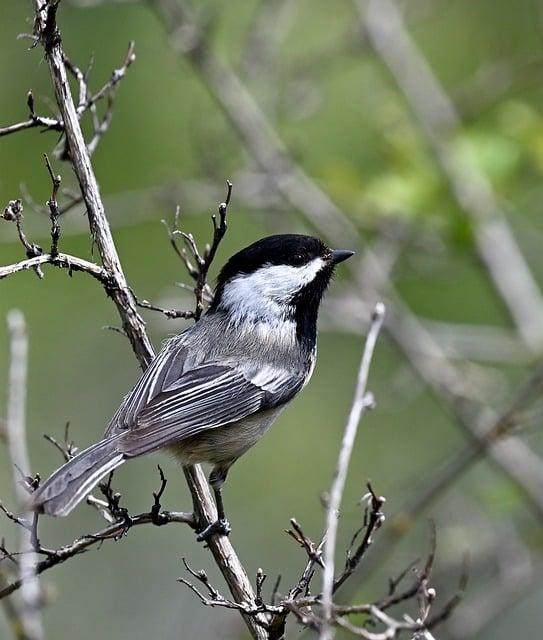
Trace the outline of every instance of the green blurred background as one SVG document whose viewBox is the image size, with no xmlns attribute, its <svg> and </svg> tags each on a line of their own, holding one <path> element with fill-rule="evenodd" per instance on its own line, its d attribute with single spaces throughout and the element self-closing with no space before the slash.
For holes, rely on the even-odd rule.
<svg viewBox="0 0 543 640">
<path fill-rule="evenodd" d="M 270 116 L 296 159 L 349 214 L 365 240 L 379 237 L 384 227 L 405 229 L 408 237 L 393 279 L 407 305 L 420 316 L 450 323 L 508 326 L 509 319 L 476 255 L 470 224 L 460 213 L 402 97 L 374 53 L 362 41 L 352 3 L 317 0 L 283 1 L 281 40 L 268 75 L 255 74 L 247 53 L 255 18 L 265 2 L 198 3 L 193 6 L 213 22 L 212 44 L 231 64 Z M 161 218 L 171 218 L 176 203 L 181 205 L 183 227 L 204 243 L 210 236 L 210 215 L 222 197 L 225 178 L 235 182 L 229 229 L 214 268 L 234 251 L 271 231 L 312 231 L 298 213 L 283 205 L 254 209 L 236 191 L 236 181 L 249 180 L 247 154 L 196 73 L 171 47 L 160 23 L 147 3 L 122 2 L 81 8 L 62 1 L 58 16 L 65 50 L 83 68 L 94 57 L 91 85 L 96 89 L 123 60 L 129 40 L 135 40 L 137 59 L 118 91 L 113 122 L 93 159 L 118 249 L 130 283 L 139 296 L 171 306 L 189 305 L 191 300 L 173 283 L 187 279 L 168 244 Z M 543 281 L 543 221 L 541 214 L 543 159 L 543 8 L 537 0 L 410 0 L 405 3 L 410 31 L 464 118 L 463 136 L 475 149 L 464 161 L 477 163 L 506 205 L 511 225 L 537 281 Z M 302 553 L 283 531 L 293 515 L 315 539 L 321 531 L 324 513 L 318 496 L 329 486 L 353 390 L 362 341 L 356 336 L 321 330 L 318 363 L 312 382 L 261 443 L 233 468 L 225 493 L 234 544 L 251 575 L 262 566 L 271 584 L 280 572 L 285 590 L 305 565 Z M 119 325 L 114 307 L 95 281 L 46 267 L 43 282 L 29 271 L 0 282 L 0 319 L 14 306 L 26 314 L 30 340 L 28 424 L 32 471 L 47 475 L 59 462 L 59 455 L 42 437 L 43 432 L 61 437 L 66 421 L 80 447 L 95 442 L 139 371 L 126 339 L 103 327 Z M 183 585 L 177 584 L 183 556 L 223 586 L 207 554 L 185 527 L 139 528 L 46 574 L 43 579 L 51 599 L 43 614 L 48 638 L 241 638 L 244 632 L 236 614 L 203 608 Z M 368 477 L 387 500 L 387 513 L 393 513 L 465 441 L 452 420 L 433 399 L 384 336 L 379 343 L 370 378 L 378 408 L 363 420 L 351 467 L 340 526 L 343 549 L 361 519 L 359 500 Z M 455 614 L 461 619 L 496 580 L 503 538 L 536 567 L 543 541 L 541 524 L 501 473 L 481 461 L 428 510 L 438 528 L 438 580 L 440 598 L 455 590 L 463 553 L 468 550 L 474 561 L 466 601 Z M 41 51 L 16 35 L 31 31 L 31 2 L 0 0 L 0 126 L 26 119 L 25 93 L 32 87 L 39 114 L 54 113 L 48 70 Z M 29 194 L 42 205 L 49 196 L 49 182 L 41 154 L 53 152 L 59 134 L 32 130 L 0 139 L 0 203 Z M 188 510 L 190 499 L 179 467 L 160 456 L 135 461 L 118 472 L 116 483 L 132 513 L 147 509 L 157 482 L 156 462 L 164 466 L 169 480 L 164 507 Z M 481 640 L 537 637 L 543 592 L 536 582 L 477 635 Z M 424 516 L 368 578 L 359 574 L 357 599 L 375 599 L 386 590 L 388 577 L 428 550 L 428 526 Z M 59 545 L 102 525 L 94 511 L 83 505 L 64 521 L 42 520 L 41 536 L 49 546 Z M 506 401 L 510 381 L 519 380 L 532 363 L 520 356 L 508 362 L 481 363 L 476 370 L 492 383 L 490 394 L 497 409 Z M 92 249 L 83 212 L 73 210 L 63 221 L 62 251 L 91 259 Z M 13 226 L 0 220 L 0 264 L 8 264 L 24 257 Z M 26 204 L 25 228 L 32 241 L 48 245 L 48 220 Z M 145 313 L 154 346 L 185 324 Z M 0 497 L 9 506 L 14 499 L 6 450 L 0 447 Z M 9 351 L 4 327 L 0 332 L 0 389 L 5 390 Z M 539 423 L 535 419 L 522 435 L 533 451 L 543 454 Z M 69 166 L 55 161 L 65 186 L 75 188 Z M 453 621 L 435 637 L 464 638 Z M 13 541 L 12 524 L 2 519 L 0 534 Z M 9 634 L 0 614 L 0 637 Z M 5 392 L 0 399 L 0 417 L 5 413 Z"/>
</svg>

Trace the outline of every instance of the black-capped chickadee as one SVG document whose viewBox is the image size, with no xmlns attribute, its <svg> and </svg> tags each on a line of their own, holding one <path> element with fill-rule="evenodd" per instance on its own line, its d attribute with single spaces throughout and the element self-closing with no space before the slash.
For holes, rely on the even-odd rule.
<svg viewBox="0 0 543 640">
<path fill-rule="evenodd" d="M 318 308 L 336 265 L 353 255 L 352 251 L 330 249 L 319 239 L 303 235 L 275 235 L 260 240 L 234 255 L 221 270 L 212 304 L 200 321 L 166 343 L 114 415 L 102 440 L 84 450 L 57 470 L 32 494 L 33 508 L 54 516 L 66 516 L 104 476 L 129 459 L 163 448 L 173 451 L 183 464 L 211 463 L 213 467 L 209 480 L 216 497 L 219 520 L 200 534 L 201 540 L 216 532 L 228 533 L 221 495 L 221 487 L 232 464 L 261 438 L 282 410 L 309 381 L 315 364 Z"/>
</svg>

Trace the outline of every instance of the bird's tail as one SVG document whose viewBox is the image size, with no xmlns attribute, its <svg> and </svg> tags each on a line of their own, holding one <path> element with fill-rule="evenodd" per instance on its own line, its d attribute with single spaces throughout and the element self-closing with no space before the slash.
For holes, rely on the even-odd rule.
<svg viewBox="0 0 543 640">
<path fill-rule="evenodd" d="M 54 516 L 67 516 L 76 505 L 88 495 L 93 488 L 104 476 L 123 463 L 125 459 L 123 453 L 118 451 L 117 442 L 120 436 L 116 435 L 102 440 L 79 453 L 52 474 L 32 495 L 32 509 Z"/>
</svg>

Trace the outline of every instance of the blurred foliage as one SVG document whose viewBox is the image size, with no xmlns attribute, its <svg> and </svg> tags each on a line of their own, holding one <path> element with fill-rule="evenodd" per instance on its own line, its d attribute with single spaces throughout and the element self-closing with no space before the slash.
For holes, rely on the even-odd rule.
<svg viewBox="0 0 543 640">
<path fill-rule="evenodd" d="M 283 37 L 267 74 L 252 74 L 247 45 L 260 2 L 193 3 L 210 21 L 214 45 L 236 70 L 277 125 L 293 154 L 349 214 L 366 239 L 377 237 L 384 222 L 410 229 L 394 280 L 407 305 L 423 317 L 452 322 L 509 326 L 509 319 L 476 256 L 469 222 L 460 212 L 405 102 L 383 67 L 361 39 L 352 3 L 313 0 L 285 1 L 278 30 Z M 93 57 L 92 83 L 96 89 L 122 61 L 128 40 L 136 40 L 137 61 L 120 87 L 112 125 L 93 159 L 129 282 L 142 298 L 186 301 L 172 284 L 184 275 L 168 246 L 160 219 L 171 216 L 176 202 L 171 187 L 196 178 L 220 193 L 226 176 L 235 180 L 230 229 L 214 268 L 232 252 L 271 230 L 308 230 L 295 211 L 244 211 L 236 200 L 235 176 L 247 166 L 247 157 L 233 131 L 193 70 L 174 53 L 147 3 L 114 3 L 81 9 L 64 0 L 58 15 L 66 52 L 82 67 Z M 540 211 L 543 194 L 543 93 L 542 8 L 537 0 L 408 0 L 404 3 L 417 42 L 466 122 L 454 148 L 465 167 L 476 166 L 487 175 L 508 209 L 510 222 L 539 282 L 543 284 L 543 220 Z M 304 559 L 283 531 L 293 514 L 315 538 L 324 522 L 318 494 L 328 487 L 353 389 L 361 342 L 357 337 L 322 333 L 314 380 L 261 443 L 234 467 L 224 496 L 234 529 L 233 540 L 250 573 L 262 566 L 272 580 L 281 571 L 284 587 L 300 571 Z M 139 371 L 125 339 L 101 327 L 119 324 L 114 309 L 94 281 L 48 268 L 43 283 L 30 272 L 0 282 L 0 319 L 14 306 L 24 310 L 29 325 L 31 365 L 28 420 L 33 468 L 45 476 L 59 463 L 58 454 L 41 438 L 44 432 L 60 435 L 67 420 L 72 424 L 72 435 L 82 447 L 96 440 Z M 186 556 L 194 567 L 212 566 L 188 530 L 171 528 L 134 530 L 123 542 L 106 544 L 45 576 L 51 603 L 44 612 L 48 638 L 182 638 L 241 637 L 236 614 L 206 610 L 174 579 L 181 573 L 180 556 Z M 367 477 L 386 498 L 389 514 L 464 442 L 453 421 L 420 386 L 392 345 L 381 340 L 370 380 L 379 407 L 363 421 L 345 497 L 341 528 L 343 546 L 361 518 L 358 502 Z M 449 574 L 467 548 L 475 555 L 479 545 L 510 529 L 532 548 L 542 548 L 541 525 L 501 474 L 485 462 L 476 466 L 430 510 L 438 525 L 442 592 L 455 588 Z M 40 50 L 16 35 L 32 28 L 30 2 L 1 0 L 0 125 L 26 118 L 25 92 L 33 88 L 38 113 L 52 113 L 49 77 Z M 0 139 L 0 203 L 29 192 L 41 204 L 50 194 L 42 153 L 54 150 L 58 134 L 33 130 Z M 524 598 L 480 638 L 535 637 L 543 593 L 540 588 Z M 372 598 L 386 588 L 386 579 L 425 550 L 428 536 L 422 521 L 370 580 L 361 580 L 359 596 Z M 158 478 L 151 459 L 133 461 L 118 474 L 118 484 L 132 510 L 147 509 Z M 59 544 L 96 527 L 96 516 L 83 506 L 65 521 L 43 520 L 42 537 Z M 62 249 L 84 257 L 92 257 L 92 246 L 80 211 L 63 220 Z M 210 235 L 209 215 L 218 200 L 201 198 L 199 207 L 181 201 L 183 225 L 204 242 Z M 170 462 L 165 508 L 187 508 L 189 499 L 179 470 Z M 23 257 L 13 226 L 3 222 L 0 226 L 0 263 L 7 264 Z M 502 406 L 504 381 L 519 379 L 525 366 L 487 367 L 496 382 L 492 401 Z M 26 205 L 25 227 L 33 241 L 47 243 L 48 221 Z M 184 325 L 148 314 L 149 328 L 155 344 Z M 0 496 L 9 504 L 11 475 L 4 450 L 0 449 Z M 7 342 L 5 330 L 0 331 L 0 389 L 5 389 Z M 492 577 L 475 571 L 468 596 L 478 595 Z M 543 455 L 541 435 L 534 431 L 525 435 L 532 448 Z M 68 166 L 56 164 L 66 186 L 75 186 Z M 12 539 L 10 524 L 0 520 L 0 534 Z"/>
</svg>

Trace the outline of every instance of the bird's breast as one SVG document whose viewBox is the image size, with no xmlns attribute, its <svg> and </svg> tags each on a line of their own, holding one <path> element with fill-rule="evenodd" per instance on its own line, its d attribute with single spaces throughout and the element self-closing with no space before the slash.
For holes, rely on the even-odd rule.
<svg viewBox="0 0 543 640">
<path fill-rule="evenodd" d="M 259 441 L 279 415 L 283 409 L 285 405 L 278 407 L 258 412 L 240 420 L 220 427 L 206 430 L 201 433 L 186 439 L 169 448 L 183 464 L 197 464 L 201 463 L 226 464 L 233 462 Z"/>
</svg>

